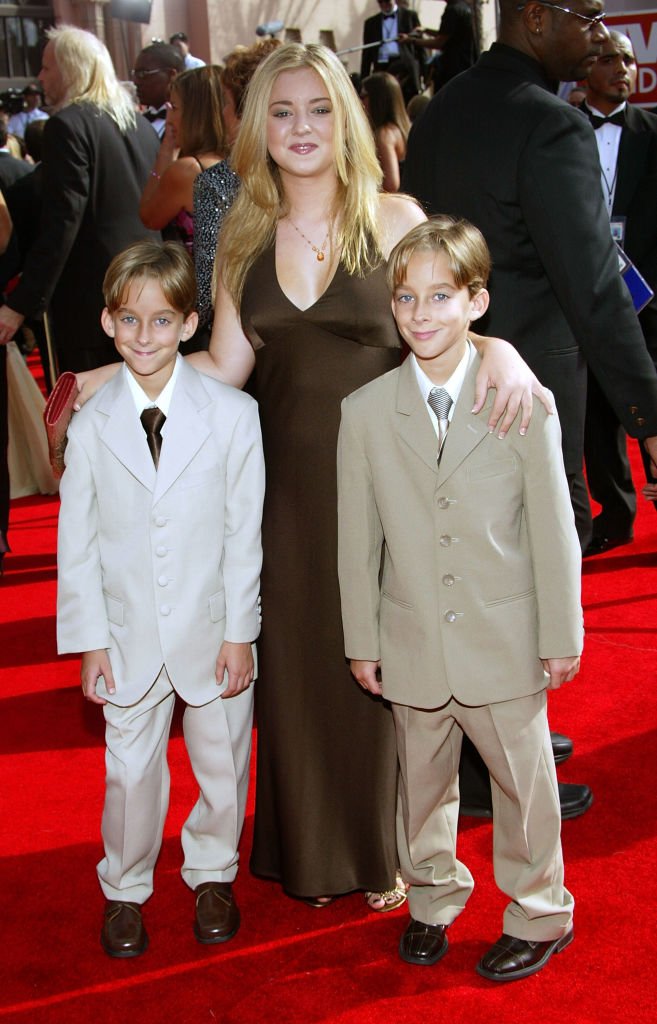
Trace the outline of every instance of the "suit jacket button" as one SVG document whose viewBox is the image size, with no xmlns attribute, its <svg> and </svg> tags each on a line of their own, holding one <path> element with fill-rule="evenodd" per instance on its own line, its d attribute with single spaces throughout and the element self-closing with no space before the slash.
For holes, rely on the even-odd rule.
<svg viewBox="0 0 657 1024">
<path fill-rule="evenodd" d="M 163 587 L 167 586 L 168 582 L 168 577 L 165 575 L 160 575 L 157 580 L 159 587 Z"/>
<path fill-rule="evenodd" d="M 641 417 L 637 417 L 636 422 L 637 426 L 643 426 L 645 423 L 645 418 Z"/>
<path fill-rule="evenodd" d="M 165 617 L 169 615 L 171 611 L 171 607 L 170 606 L 165 604 L 160 607 L 160 611 L 161 615 Z"/>
<path fill-rule="evenodd" d="M 439 509 L 445 509 L 449 508 L 450 503 L 449 499 L 445 497 L 441 497 L 438 502 Z"/>
<path fill-rule="evenodd" d="M 158 545 L 155 552 L 158 557 L 163 557 L 167 554 L 167 550 L 166 546 L 162 545 Z"/>
<path fill-rule="evenodd" d="M 455 583 L 455 577 L 451 574 L 445 574 L 442 579 L 443 585 L 450 587 Z"/>
<path fill-rule="evenodd" d="M 457 618 L 457 613 L 452 610 L 450 610 L 445 613 L 444 618 L 446 622 L 451 623 L 455 622 Z"/>
<path fill-rule="evenodd" d="M 452 538 L 448 535 L 441 535 L 439 542 L 442 547 L 447 547 L 451 545 Z"/>
<path fill-rule="evenodd" d="M 165 527 L 167 522 L 166 517 L 160 515 L 156 517 L 155 521 L 155 525 L 158 527 Z"/>
</svg>

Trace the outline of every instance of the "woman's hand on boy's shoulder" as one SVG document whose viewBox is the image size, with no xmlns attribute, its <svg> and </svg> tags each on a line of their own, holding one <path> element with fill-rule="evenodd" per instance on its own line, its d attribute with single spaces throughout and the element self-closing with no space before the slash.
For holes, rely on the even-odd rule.
<svg viewBox="0 0 657 1024">
<path fill-rule="evenodd" d="M 78 396 L 73 407 L 75 411 L 79 411 L 82 407 L 96 392 L 103 385 L 113 377 L 120 367 L 121 363 L 111 363 L 92 370 L 80 372 L 76 374 L 76 378 L 78 387 Z"/>
</svg>

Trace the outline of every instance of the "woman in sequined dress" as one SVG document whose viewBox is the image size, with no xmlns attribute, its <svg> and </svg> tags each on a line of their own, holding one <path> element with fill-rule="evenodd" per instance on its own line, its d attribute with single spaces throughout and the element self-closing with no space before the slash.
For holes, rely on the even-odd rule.
<svg viewBox="0 0 657 1024">
<path fill-rule="evenodd" d="M 181 241 L 192 254 L 195 223 L 193 189 L 197 177 L 225 160 L 226 148 L 221 108 L 220 68 L 211 65 L 185 71 L 175 78 L 172 85 L 166 129 L 155 164 L 143 190 L 139 211 L 142 222 L 151 229 L 162 230 L 173 224 Z"/>
<path fill-rule="evenodd" d="M 197 283 L 197 306 L 201 329 L 211 323 L 213 310 L 212 285 L 218 234 L 224 218 L 237 194 L 240 182 L 227 160 L 220 160 L 199 174 L 193 184 L 193 206 L 195 230 L 193 251 Z M 266 56 L 281 44 L 277 39 L 266 39 L 248 47 L 240 47 L 228 56 L 220 75 L 224 129 L 228 148 L 234 143 L 239 128 L 246 88 L 257 67 Z"/>
</svg>

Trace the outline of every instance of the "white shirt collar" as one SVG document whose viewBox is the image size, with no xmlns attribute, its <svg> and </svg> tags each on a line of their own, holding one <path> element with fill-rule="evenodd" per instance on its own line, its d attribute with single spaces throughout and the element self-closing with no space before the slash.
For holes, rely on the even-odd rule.
<svg viewBox="0 0 657 1024">
<path fill-rule="evenodd" d="M 465 353 L 451 376 L 441 387 L 448 391 L 453 403 L 450 410 L 448 419 L 451 423 L 456 403 L 460 394 L 470 362 L 475 351 L 472 343 L 468 338 Z M 432 420 L 436 433 L 438 433 L 438 422 L 434 412 L 428 404 L 428 397 L 431 390 L 436 386 L 429 378 L 419 365 L 413 352 L 408 357 L 412 362 L 416 374 L 416 378 L 428 413 Z"/>
<path fill-rule="evenodd" d="M 609 117 L 625 109 L 628 104 L 624 101 L 610 112 L 606 114 L 597 109 L 594 105 L 587 100 L 585 100 L 585 106 L 591 111 L 597 115 L 601 117 Z"/>
<path fill-rule="evenodd" d="M 122 369 L 126 379 L 139 416 L 145 408 L 157 407 L 167 416 L 169 412 L 172 396 L 179 370 L 181 357 L 178 353 L 170 379 L 156 400 L 150 399 L 134 377 L 125 362 Z"/>
</svg>

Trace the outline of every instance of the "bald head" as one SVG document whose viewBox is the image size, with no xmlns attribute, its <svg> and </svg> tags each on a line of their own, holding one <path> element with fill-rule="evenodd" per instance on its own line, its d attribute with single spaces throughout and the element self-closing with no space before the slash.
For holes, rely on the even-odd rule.
<svg viewBox="0 0 657 1024">
<path fill-rule="evenodd" d="M 585 78 L 589 69 L 601 52 L 602 43 L 608 38 L 608 32 L 601 20 L 605 9 L 603 0 L 565 0 L 553 3 L 549 0 L 500 0 L 500 22 L 499 41 L 525 53 L 540 64 L 546 76 L 553 82 Z"/>
</svg>

